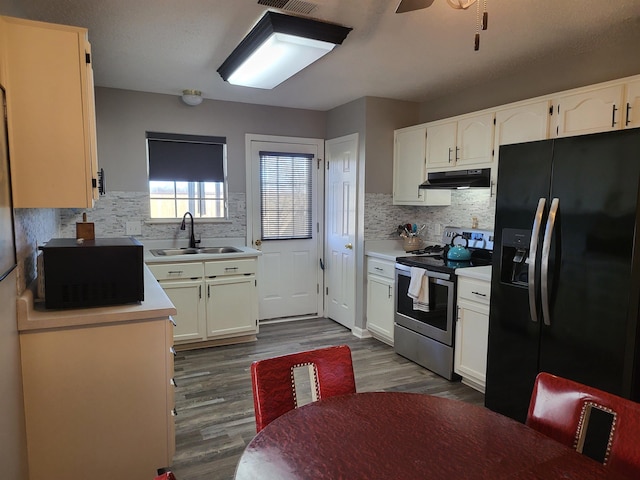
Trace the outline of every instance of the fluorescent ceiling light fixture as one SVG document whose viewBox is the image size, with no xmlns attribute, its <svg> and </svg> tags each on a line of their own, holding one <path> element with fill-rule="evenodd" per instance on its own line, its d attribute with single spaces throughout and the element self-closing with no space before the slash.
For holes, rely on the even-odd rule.
<svg viewBox="0 0 640 480">
<path fill-rule="evenodd" d="M 347 27 L 306 18 L 290 16 L 274 12 L 267 11 L 261 19 L 219 68 L 218 72 L 224 80 L 232 84 L 265 89 L 272 89 L 331 51 L 336 45 L 341 44 L 352 29 Z"/>
</svg>

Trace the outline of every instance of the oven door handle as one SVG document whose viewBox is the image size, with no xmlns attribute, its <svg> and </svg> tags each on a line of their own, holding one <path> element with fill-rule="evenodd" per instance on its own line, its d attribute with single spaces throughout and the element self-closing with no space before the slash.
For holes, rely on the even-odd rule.
<svg viewBox="0 0 640 480">
<path fill-rule="evenodd" d="M 541 289 L 542 307 L 544 325 L 551 326 L 551 321 L 549 295 L 548 288 L 549 280 L 548 276 L 550 248 L 555 226 L 559 204 L 559 199 L 555 197 L 552 201 L 546 225 L 545 234 L 543 242 L 542 253 L 541 278 Z"/>
<path fill-rule="evenodd" d="M 540 198 L 538 204 L 532 227 L 532 232 L 530 240 L 528 267 L 529 303 L 531 318 L 533 322 L 538 322 L 538 315 L 536 303 L 536 289 L 535 271 L 538 245 L 539 241 L 539 237 L 546 200 L 545 198 Z"/>
</svg>

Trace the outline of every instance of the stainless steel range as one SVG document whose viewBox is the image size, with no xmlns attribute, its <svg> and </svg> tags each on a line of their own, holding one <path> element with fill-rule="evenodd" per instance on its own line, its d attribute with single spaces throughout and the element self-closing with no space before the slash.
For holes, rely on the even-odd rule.
<svg viewBox="0 0 640 480">
<path fill-rule="evenodd" d="M 394 335 L 394 348 L 397 353 L 430 370 L 450 380 L 456 379 L 453 369 L 457 289 L 455 269 L 491 264 L 493 245 L 493 231 L 445 227 L 442 239 L 444 245 L 433 245 L 404 257 L 396 257 L 396 303 Z M 449 250 L 453 250 L 453 245 L 467 248 L 469 252 L 462 252 L 461 248 L 456 249 L 455 253 L 467 253 L 456 257 L 465 258 L 470 253 L 470 259 L 449 260 L 448 255 Z"/>
</svg>

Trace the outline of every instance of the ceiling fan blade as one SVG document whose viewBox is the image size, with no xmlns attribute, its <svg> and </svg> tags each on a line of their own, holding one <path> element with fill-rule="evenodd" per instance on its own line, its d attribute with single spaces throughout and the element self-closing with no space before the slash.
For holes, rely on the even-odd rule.
<svg viewBox="0 0 640 480">
<path fill-rule="evenodd" d="M 395 13 L 403 13 L 417 10 L 426 8 L 432 5 L 434 0 L 401 0 L 398 5 L 396 9 Z"/>
</svg>

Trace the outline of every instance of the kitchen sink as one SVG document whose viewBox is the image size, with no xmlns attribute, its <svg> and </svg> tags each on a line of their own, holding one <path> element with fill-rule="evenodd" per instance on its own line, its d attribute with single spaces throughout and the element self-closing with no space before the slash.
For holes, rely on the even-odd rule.
<svg viewBox="0 0 640 480">
<path fill-rule="evenodd" d="M 155 256 L 169 256 L 182 255 L 205 254 L 215 254 L 238 253 L 243 251 L 235 247 L 227 246 L 221 247 L 212 247 L 184 248 L 155 249 L 149 251 Z"/>
</svg>

